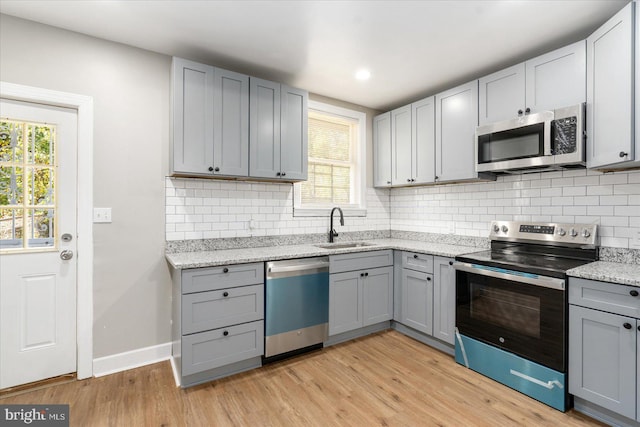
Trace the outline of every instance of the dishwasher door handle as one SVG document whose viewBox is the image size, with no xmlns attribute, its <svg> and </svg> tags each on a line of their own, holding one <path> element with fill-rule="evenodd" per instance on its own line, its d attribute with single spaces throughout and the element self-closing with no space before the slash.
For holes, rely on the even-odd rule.
<svg viewBox="0 0 640 427">
<path fill-rule="evenodd" d="M 315 270 L 326 269 L 328 272 L 329 266 L 329 262 L 322 261 L 320 262 L 311 263 L 305 264 L 292 265 L 280 266 L 276 265 L 268 267 L 268 272 L 273 273 L 300 272 L 301 273 L 311 270 Z"/>
</svg>

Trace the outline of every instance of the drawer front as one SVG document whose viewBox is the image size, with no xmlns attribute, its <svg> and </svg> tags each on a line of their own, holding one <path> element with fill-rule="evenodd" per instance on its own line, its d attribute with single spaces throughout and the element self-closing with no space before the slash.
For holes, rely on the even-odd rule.
<svg viewBox="0 0 640 427">
<path fill-rule="evenodd" d="M 264 325 L 263 320 L 249 323 L 223 328 L 182 337 L 182 372 L 183 376 L 205 371 L 259 356 L 264 355 Z"/>
<path fill-rule="evenodd" d="M 433 273 L 433 256 L 429 255 L 412 252 L 402 251 L 402 267 L 405 268 L 431 274 Z"/>
<path fill-rule="evenodd" d="M 569 278 L 569 302 L 572 304 L 604 311 L 630 317 L 640 318 L 640 287 L 616 284 L 576 278 Z"/>
<path fill-rule="evenodd" d="M 393 254 L 392 250 L 381 250 L 383 251 L 360 252 L 330 256 L 330 273 L 336 273 L 388 266 L 393 265 Z"/>
<path fill-rule="evenodd" d="M 264 284 L 264 263 L 253 263 L 251 264 L 242 264 L 205 268 L 188 269 L 182 271 L 182 293 L 184 294 L 222 289 L 231 287 L 258 284 Z"/>
<path fill-rule="evenodd" d="M 182 296 L 182 334 L 190 334 L 237 324 L 264 319 L 264 285 L 247 286 L 190 294 Z"/>
</svg>

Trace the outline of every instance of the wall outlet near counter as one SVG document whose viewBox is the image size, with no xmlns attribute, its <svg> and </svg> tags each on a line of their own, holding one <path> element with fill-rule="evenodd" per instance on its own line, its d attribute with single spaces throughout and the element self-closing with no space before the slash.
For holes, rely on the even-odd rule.
<svg viewBox="0 0 640 427">
<path fill-rule="evenodd" d="M 630 238 L 629 247 L 631 249 L 640 249 L 640 230 L 636 230 L 635 233 L 631 239 Z"/>
</svg>

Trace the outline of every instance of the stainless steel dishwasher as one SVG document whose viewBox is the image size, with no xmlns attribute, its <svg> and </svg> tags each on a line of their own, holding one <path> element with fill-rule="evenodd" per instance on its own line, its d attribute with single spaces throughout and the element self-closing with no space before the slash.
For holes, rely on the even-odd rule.
<svg viewBox="0 0 640 427">
<path fill-rule="evenodd" d="M 265 359 L 275 356 L 285 357 L 290 354 L 321 347 L 328 336 L 329 272 L 329 257 L 315 257 L 301 259 L 266 262 L 265 332 Z"/>
</svg>

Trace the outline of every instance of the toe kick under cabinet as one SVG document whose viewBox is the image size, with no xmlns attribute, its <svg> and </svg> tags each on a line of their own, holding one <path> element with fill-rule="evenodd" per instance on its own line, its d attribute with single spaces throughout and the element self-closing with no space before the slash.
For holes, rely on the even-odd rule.
<svg viewBox="0 0 640 427">
<path fill-rule="evenodd" d="M 179 270 L 173 270 L 172 337 L 172 353 L 173 365 L 182 387 L 187 387 L 261 366 L 261 357 L 264 353 L 264 263 L 253 263 L 225 266 Z"/>
</svg>

